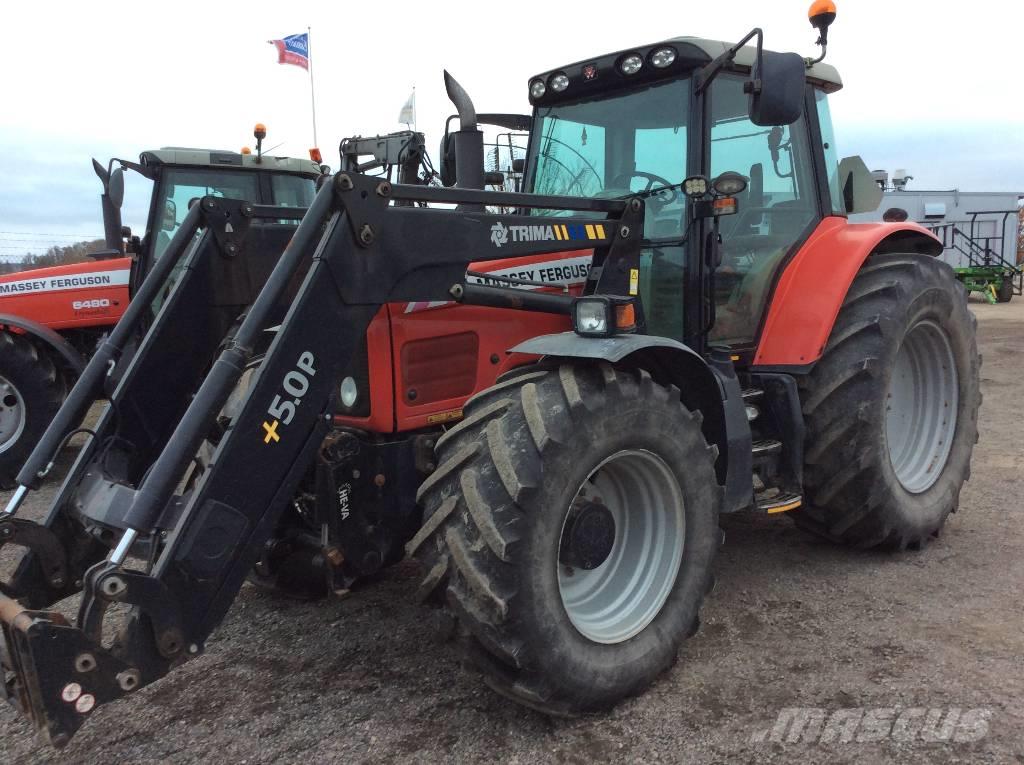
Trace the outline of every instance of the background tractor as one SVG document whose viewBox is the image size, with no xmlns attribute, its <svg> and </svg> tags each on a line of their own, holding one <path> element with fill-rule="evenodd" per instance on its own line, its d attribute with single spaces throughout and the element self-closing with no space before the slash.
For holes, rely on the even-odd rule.
<svg viewBox="0 0 1024 765">
<path fill-rule="evenodd" d="M 103 185 L 102 203 L 106 250 L 92 254 L 93 262 L 28 270 L 0 277 L 0 486 L 7 488 L 59 407 L 99 341 L 121 317 L 130 299 L 183 221 L 190 200 L 210 195 L 247 199 L 253 203 L 305 208 L 311 201 L 321 169 L 317 163 L 307 160 L 262 155 L 260 147 L 266 129 L 259 125 L 257 154 L 178 148 L 143 151 L 138 162 L 112 158 L 105 168 L 94 160 L 93 166 Z M 122 227 L 120 210 L 124 192 L 124 169 L 136 172 L 153 183 L 145 234 L 141 239 Z"/>
<path fill-rule="evenodd" d="M 817 60 L 765 50 L 756 28 L 736 45 L 685 36 L 602 55 L 542 73 L 528 82 L 533 114 L 522 193 L 485 191 L 483 136 L 469 95 L 446 75 L 460 125 L 450 136 L 455 188 L 398 183 L 346 169 L 324 184 L 306 212 L 208 196 L 193 207 L 18 475 L 18 488 L 0 519 L 0 540 L 27 550 L 0 597 L 7 694 L 53 744 L 64 745 L 97 705 L 131 693 L 198 655 L 248 577 L 304 595 L 343 589 L 410 553 L 423 563 L 422 596 L 453 614 L 469 656 L 495 690 L 528 706 L 559 715 L 604 708 L 652 683 L 699 625 L 699 608 L 711 585 L 723 512 L 790 513 L 803 529 L 855 546 L 900 549 L 925 543 L 956 508 L 977 434 L 979 360 L 966 299 L 932 234 L 911 223 L 849 224 L 846 214 L 877 203 L 878 188 L 859 159 L 838 160 L 827 101 L 842 86 L 835 70 L 821 61 L 835 5 L 819 0 L 810 11 L 823 51 Z M 102 397 L 110 400 L 41 524 L 16 515 L 72 427 Z M 243 270 L 250 259 L 277 262 L 239 322 L 227 313 L 211 269 Z M 81 591 L 77 622 L 45 608 Z M 129 610 L 123 623 L 105 618 L 114 604 Z"/>
</svg>

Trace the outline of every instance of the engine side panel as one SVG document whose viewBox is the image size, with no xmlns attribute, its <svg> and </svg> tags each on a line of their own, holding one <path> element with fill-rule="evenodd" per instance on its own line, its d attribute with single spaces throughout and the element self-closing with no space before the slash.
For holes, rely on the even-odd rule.
<svg viewBox="0 0 1024 765">
<path fill-rule="evenodd" d="M 754 358 L 753 365 L 764 367 L 789 366 L 805 367 L 820 358 L 846 294 L 857 272 L 869 255 L 876 251 L 919 252 L 936 255 L 942 252 L 941 245 L 930 232 L 915 223 L 849 223 L 844 217 L 826 217 L 785 268 L 775 289 Z"/>
<path fill-rule="evenodd" d="M 56 330 L 100 326 L 112 326 L 123 314 L 129 299 L 130 257 L 97 262 L 88 262 L 21 272 L 0 277 L 0 312 L 25 318 Z"/>
<path fill-rule="evenodd" d="M 499 375 L 534 358 L 528 355 L 507 353 L 509 349 L 532 337 L 566 331 L 571 327 L 567 316 L 466 305 L 453 302 L 391 303 L 376 316 L 368 332 L 368 355 L 372 413 L 366 418 L 338 416 L 334 422 L 376 432 L 399 432 L 435 427 L 461 419 L 463 403 L 474 393 L 491 385 Z M 556 290 L 567 284 L 572 294 L 579 294 L 589 271 L 592 253 L 591 249 L 560 254 L 513 258 L 472 266 L 470 270 L 544 283 L 553 287 L 522 287 L 526 289 Z M 385 390 L 392 400 L 385 402 Z M 389 323 L 390 335 L 383 330 Z"/>
</svg>

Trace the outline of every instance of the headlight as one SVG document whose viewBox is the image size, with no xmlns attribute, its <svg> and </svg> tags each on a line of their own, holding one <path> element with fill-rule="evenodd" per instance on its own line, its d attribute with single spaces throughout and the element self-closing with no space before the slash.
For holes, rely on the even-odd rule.
<svg viewBox="0 0 1024 765">
<path fill-rule="evenodd" d="M 613 334 L 614 328 L 611 311 L 611 303 L 605 298 L 598 298 L 578 298 L 573 305 L 573 321 L 574 329 L 579 335 L 604 337 Z"/>
<path fill-rule="evenodd" d="M 686 179 L 683 184 L 684 192 L 688 197 L 697 198 L 705 196 L 708 190 L 708 180 L 703 176 L 692 176 Z"/>
<path fill-rule="evenodd" d="M 534 99 L 541 99 L 545 94 L 547 89 L 545 84 L 541 79 L 536 79 L 530 85 L 530 96 Z"/>
<path fill-rule="evenodd" d="M 747 186 L 747 179 L 738 173 L 731 171 L 727 171 L 718 176 L 712 183 L 714 190 L 719 194 L 726 196 L 732 196 L 743 192 Z"/>
<path fill-rule="evenodd" d="M 559 72 L 552 76 L 549 81 L 551 89 L 557 92 L 562 92 L 569 86 L 569 78 L 563 73 Z"/>
<path fill-rule="evenodd" d="M 676 50 L 670 47 L 656 49 L 651 55 L 651 64 L 657 68 L 665 68 L 671 65 L 676 59 Z"/>
<path fill-rule="evenodd" d="M 355 405 L 358 399 L 359 391 L 355 379 L 350 376 L 343 379 L 339 390 L 341 402 L 345 408 L 350 409 Z"/>
<path fill-rule="evenodd" d="M 630 54 L 622 59 L 619 66 L 620 70 L 623 74 L 630 75 L 634 74 L 642 68 L 643 64 L 643 58 L 637 54 Z"/>
</svg>

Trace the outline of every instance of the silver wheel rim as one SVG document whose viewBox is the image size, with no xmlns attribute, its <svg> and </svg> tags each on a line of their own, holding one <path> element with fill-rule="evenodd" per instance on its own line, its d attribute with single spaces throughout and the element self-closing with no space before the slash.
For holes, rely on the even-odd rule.
<svg viewBox="0 0 1024 765">
<path fill-rule="evenodd" d="M 886 432 L 889 455 L 897 479 L 909 493 L 921 493 L 930 488 L 938 479 L 947 463 L 955 433 L 958 404 L 958 376 L 952 347 L 946 332 L 934 321 L 922 321 L 912 327 L 905 337 L 897 355 L 887 396 Z"/>
<path fill-rule="evenodd" d="M 593 470 L 577 492 L 573 502 L 598 500 L 611 514 L 615 523 L 615 535 L 610 552 L 601 564 L 590 570 L 571 567 L 561 561 L 557 562 L 559 592 L 566 613 L 575 628 L 585 637 L 597 643 L 611 644 L 623 642 L 640 633 L 661 611 L 674 585 L 681 565 L 685 533 L 685 520 L 682 490 L 668 465 L 658 455 L 642 450 L 625 450 L 612 455 Z M 560 550 L 567 530 L 568 513 L 559 540 Z"/>
<path fill-rule="evenodd" d="M 25 423 L 25 407 L 23 398 L 17 388 L 5 378 L 0 375 L 0 454 L 12 447 L 19 439 L 24 431 Z"/>
</svg>

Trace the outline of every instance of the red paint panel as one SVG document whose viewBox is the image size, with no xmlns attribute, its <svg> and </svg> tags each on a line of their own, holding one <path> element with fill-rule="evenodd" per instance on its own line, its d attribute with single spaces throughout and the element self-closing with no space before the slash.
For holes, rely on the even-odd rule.
<svg viewBox="0 0 1024 765">
<path fill-rule="evenodd" d="M 925 228 L 912 223 L 849 223 L 845 218 L 829 217 L 824 219 L 785 269 L 775 290 L 753 363 L 762 366 L 791 365 L 807 365 L 820 358 L 842 303 L 857 272 L 865 260 L 884 239 L 900 232 L 920 234 L 930 239 L 935 239 Z"/>
<path fill-rule="evenodd" d="M 365 418 L 336 416 L 334 422 L 372 432 L 383 433 L 394 432 L 394 408 L 393 371 L 389 306 L 385 305 L 378 312 L 372 321 L 367 331 L 367 354 L 369 378 L 370 416 Z"/>
<path fill-rule="evenodd" d="M 438 416 L 461 408 L 467 398 L 473 393 L 491 385 L 500 373 L 531 360 L 528 356 L 506 354 L 508 349 L 533 336 L 566 331 L 571 325 L 567 316 L 453 304 L 413 313 L 403 313 L 405 304 L 391 305 L 394 352 L 398 360 L 394 372 L 397 383 L 395 406 L 398 431 L 404 431 L 424 427 L 438 422 Z M 418 372 L 405 370 L 404 364 L 410 357 L 406 350 L 428 341 L 457 338 L 460 346 L 466 343 L 465 335 L 473 336 L 478 347 L 471 370 L 459 368 L 460 380 L 472 373 L 473 383 L 469 392 L 435 400 L 409 399 L 404 381 Z"/>
<path fill-rule="evenodd" d="M 531 356 L 507 354 L 508 349 L 533 336 L 563 332 L 572 328 L 567 316 L 447 303 L 441 304 L 391 304 L 392 342 L 397 363 L 394 371 L 396 386 L 395 410 L 398 430 L 403 431 L 439 424 L 459 410 L 470 395 L 491 385 L 500 374 L 533 360 Z M 425 401 L 419 394 L 415 400 L 409 400 L 404 380 L 417 373 L 405 369 L 406 362 L 411 360 L 405 348 L 414 348 L 425 340 L 456 337 L 463 338 L 468 334 L 475 336 L 478 348 L 474 361 L 475 378 L 470 392 L 436 400 Z M 513 274 L 531 281 L 569 281 L 571 294 L 580 294 L 585 275 L 579 268 L 578 261 L 592 258 L 592 249 L 557 254 L 522 257 L 470 265 L 471 271 Z M 566 263 L 573 264 L 571 268 L 558 269 Z M 468 375 L 468 371 L 460 368 L 460 374 Z"/>
<path fill-rule="evenodd" d="M 131 265 L 130 257 L 111 260 L 81 263 L 20 272 L 0 277 L 0 313 L 6 313 L 29 319 L 54 329 L 62 329 L 114 325 L 123 314 L 129 299 L 128 279 Z"/>
<path fill-rule="evenodd" d="M 479 337 L 475 331 L 426 338 L 405 344 L 401 351 L 401 373 L 402 385 L 399 393 L 408 399 L 423 405 L 454 398 L 469 396 L 473 393 L 476 381 Z"/>
</svg>

